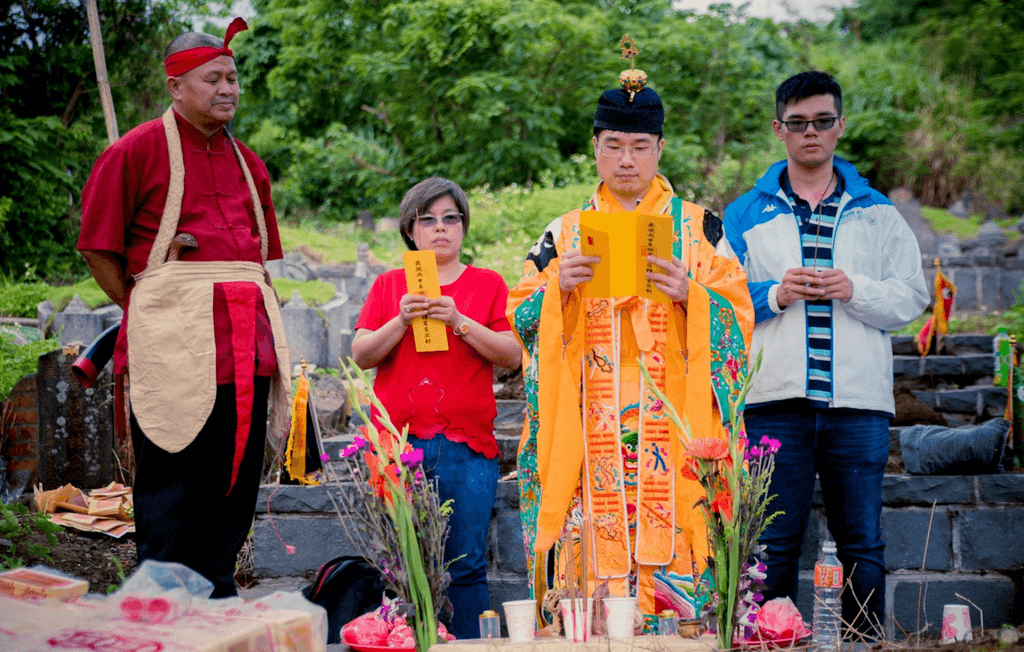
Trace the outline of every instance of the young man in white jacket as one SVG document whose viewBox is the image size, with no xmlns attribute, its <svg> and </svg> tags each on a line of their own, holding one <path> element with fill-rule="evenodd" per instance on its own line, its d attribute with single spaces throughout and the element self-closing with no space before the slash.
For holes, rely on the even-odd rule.
<svg viewBox="0 0 1024 652">
<path fill-rule="evenodd" d="M 890 420 L 894 413 L 892 356 L 889 331 L 901 328 L 921 314 L 929 300 L 918 243 L 902 216 L 884 196 L 871 188 L 852 165 L 832 155 L 845 127 L 840 86 L 832 76 L 821 72 L 804 72 L 785 80 L 776 91 L 777 119 L 772 122 L 775 136 L 786 145 L 787 159 L 774 164 L 752 189 L 726 208 L 725 234 L 746 270 L 756 318 L 750 360 L 763 350 L 763 363 L 747 398 L 746 427 L 751 443 L 768 436 L 781 442 L 770 492 L 776 496 L 767 509 L 785 511 L 769 525 L 761 538 L 768 570 L 766 598 L 786 596 L 796 599 L 799 555 L 810 512 L 816 472 L 820 478 L 829 529 L 838 546 L 838 556 L 854 591 L 844 591 L 843 620 L 868 633 L 884 620 L 885 566 L 880 524 L 882 480 L 888 454 Z M 867 623 L 859 614 L 859 604 L 866 604 Z"/>
</svg>

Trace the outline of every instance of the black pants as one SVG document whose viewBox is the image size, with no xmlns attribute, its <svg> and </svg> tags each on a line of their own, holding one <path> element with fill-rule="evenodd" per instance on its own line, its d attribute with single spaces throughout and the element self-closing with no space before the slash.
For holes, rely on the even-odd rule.
<svg viewBox="0 0 1024 652">
<path fill-rule="evenodd" d="M 256 377 L 252 424 L 236 482 L 228 496 L 235 445 L 236 412 L 234 384 L 219 385 L 212 413 L 194 441 L 179 453 L 169 453 L 146 438 L 132 413 L 131 430 L 136 462 L 136 474 L 133 491 L 138 562 L 148 559 L 183 563 L 214 583 L 213 598 L 237 595 L 233 580 L 237 555 L 251 528 L 262 470 L 265 443 L 269 378 Z"/>
</svg>

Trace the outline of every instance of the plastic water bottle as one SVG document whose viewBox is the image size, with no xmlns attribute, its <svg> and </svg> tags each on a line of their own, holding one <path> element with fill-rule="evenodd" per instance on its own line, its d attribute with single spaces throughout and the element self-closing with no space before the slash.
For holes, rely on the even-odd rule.
<svg viewBox="0 0 1024 652">
<path fill-rule="evenodd" d="M 822 555 L 815 566 L 814 581 L 815 597 L 813 615 L 813 643 L 818 650 L 837 650 L 839 641 L 841 605 L 839 597 L 843 584 L 843 568 L 836 555 L 836 543 L 831 540 L 825 540 Z"/>
<path fill-rule="evenodd" d="M 1005 327 L 999 327 L 993 339 L 993 357 L 994 366 L 993 385 L 999 387 L 1005 387 L 1008 381 L 1009 369 L 1011 362 L 1011 340 Z"/>
</svg>

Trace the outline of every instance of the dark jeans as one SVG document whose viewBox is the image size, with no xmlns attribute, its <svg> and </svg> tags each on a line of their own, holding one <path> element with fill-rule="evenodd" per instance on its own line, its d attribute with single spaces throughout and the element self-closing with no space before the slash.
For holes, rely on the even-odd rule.
<svg viewBox="0 0 1024 652">
<path fill-rule="evenodd" d="M 884 622 L 885 576 L 884 553 L 885 544 L 881 537 L 882 481 L 888 456 L 890 418 L 877 413 L 854 410 L 814 409 L 807 401 L 795 400 L 748 407 L 744 415 L 749 440 L 756 445 L 764 435 L 780 440 L 770 492 L 777 497 L 769 504 L 768 511 L 784 510 L 767 528 L 759 540 L 766 547 L 765 558 L 768 569 L 766 599 L 788 596 L 796 601 L 799 554 L 810 514 L 816 472 L 820 480 L 828 528 L 837 545 L 838 555 L 853 591 L 843 592 L 843 619 L 861 631 L 870 632 L 862 618 L 858 620 L 858 602 L 865 605 L 871 623 L 880 625 Z"/>
<path fill-rule="evenodd" d="M 265 443 L 269 379 L 257 377 L 250 432 L 235 485 L 228 495 L 235 444 L 236 413 L 234 384 L 219 385 L 212 413 L 194 441 L 178 453 L 169 453 L 146 438 L 132 413 L 131 430 L 137 470 L 133 490 L 138 562 L 148 559 L 181 563 L 202 574 L 214 584 L 213 598 L 237 595 L 234 583 L 236 559 L 252 525 L 262 469 Z"/>
<path fill-rule="evenodd" d="M 442 433 L 429 440 L 409 437 L 410 444 L 424 452 L 423 468 L 430 480 L 437 478 L 440 502 L 454 499 L 449 525 L 451 529 L 445 550 L 445 561 L 465 555 L 449 567 L 451 578 L 448 595 L 454 609 L 451 631 L 458 639 L 471 639 L 480 637 L 478 615 L 490 608 L 487 578 L 487 536 L 496 495 L 498 472 L 498 459 L 488 459 L 464 443 L 450 442 Z"/>
</svg>

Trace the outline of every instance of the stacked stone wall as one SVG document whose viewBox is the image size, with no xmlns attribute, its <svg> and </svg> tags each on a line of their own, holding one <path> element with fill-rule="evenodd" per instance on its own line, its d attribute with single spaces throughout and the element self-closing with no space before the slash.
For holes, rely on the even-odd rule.
<svg viewBox="0 0 1024 652">
<path fill-rule="evenodd" d="M 1020 624 L 1024 618 L 1024 473 L 980 476 L 916 476 L 886 475 L 883 490 L 882 534 L 886 542 L 886 637 L 893 641 L 927 626 L 926 634 L 938 635 L 943 605 L 968 600 L 983 610 L 986 627 L 996 627 L 1005 623 Z M 262 487 L 255 522 L 255 576 L 263 578 L 306 575 L 334 556 L 358 553 L 347 537 L 325 487 Z M 488 578 L 491 590 L 491 608 L 499 609 L 502 601 L 527 597 L 527 572 L 516 482 L 501 482 L 490 522 Z M 813 605 L 813 571 L 826 529 L 819 486 L 815 494 L 813 513 L 801 555 L 798 607 L 809 622 Z M 297 549 L 289 556 L 285 543 Z"/>
</svg>

